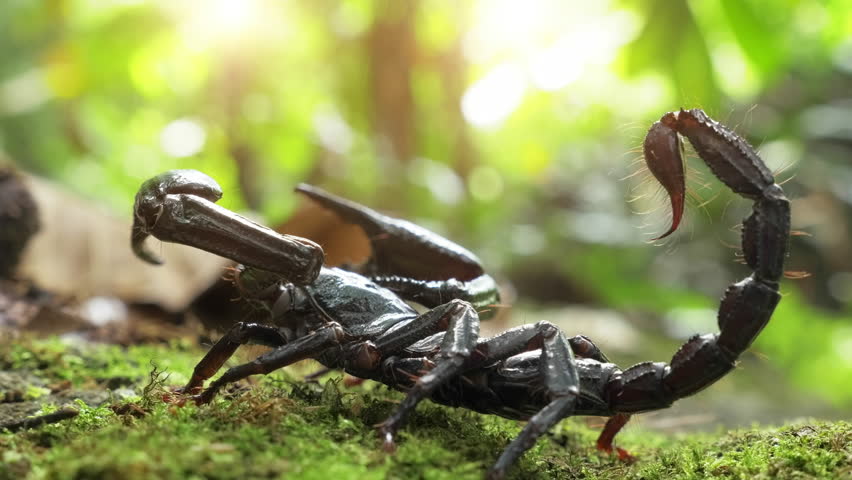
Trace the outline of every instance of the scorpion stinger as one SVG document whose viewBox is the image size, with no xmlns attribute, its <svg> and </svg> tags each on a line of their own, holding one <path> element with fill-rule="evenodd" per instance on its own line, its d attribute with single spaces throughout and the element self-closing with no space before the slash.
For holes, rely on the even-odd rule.
<svg viewBox="0 0 852 480">
<path fill-rule="evenodd" d="M 683 215 L 686 192 L 682 146 L 676 129 L 672 128 L 672 114 L 667 114 L 659 121 L 654 123 L 646 135 L 643 145 L 644 158 L 648 168 L 670 197 L 672 212 L 672 224 L 668 231 L 651 240 L 658 240 L 668 236 L 677 230 Z"/>
</svg>

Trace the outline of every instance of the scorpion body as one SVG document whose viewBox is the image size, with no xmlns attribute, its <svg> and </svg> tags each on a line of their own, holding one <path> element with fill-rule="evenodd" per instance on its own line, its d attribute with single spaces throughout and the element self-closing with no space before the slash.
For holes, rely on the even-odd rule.
<svg viewBox="0 0 852 480">
<path fill-rule="evenodd" d="M 777 285 L 782 276 L 790 225 L 788 201 L 763 162 L 745 140 L 697 109 L 668 113 L 650 128 L 644 148 L 650 169 L 671 196 L 674 222 L 665 237 L 678 227 L 684 196 L 680 136 L 686 137 L 714 174 L 734 192 L 754 202 L 752 214 L 743 222 L 742 249 L 752 274 L 725 290 L 717 316 L 720 332 L 693 336 L 677 351 L 669 363 L 645 362 L 621 370 L 585 336 L 568 337 L 548 321 L 519 326 L 491 338 L 479 338 L 479 322 L 499 298 L 495 283 L 472 253 L 437 235 L 408 222 L 387 217 L 368 208 L 303 184 L 296 189 L 365 231 L 371 240 L 372 256 L 365 265 L 346 269 L 324 267 L 322 248 L 306 239 L 277 233 L 213 204 L 222 195 L 215 181 L 197 171 L 171 171 L 143 183 L 136 200 L 132 245 L 137 255 L 150 262 L 160 261 L 144 249 L 143 242 L 148 235 L 201 248 L 243 263 L 234 280 L 245 297 L 265 304 L 271 315 L 268 323 L 237 323 L 205 355 L 182 391 L 200 403 L 208 403 L 223 386 L 254 374 L 264 374 L 303 359 L 314 358 L 325 365 L 402 390 L 408 394 L 391 416 L 378 427 L 385 449 L 394 449 L 394 436 L 421 399 L 529 422 L 488 472 L 489 478 L 502 478 L 512 463 L 558 421 L 570 415 L 600 415 L 610 417 L 597 443 L 598 448 L 611 453 L 615 435 L 635 413 L 663 408 L 712 384 L 735 367 L 736 362 L 768 322 L 780 296 Z M 202 388 L 241 344 L 263 344 L 274 348 L 250 362 L 230 368 L 206 388 Z M 428 309 L 420 314 L 406 302 L 417 302 Z"/>
</svg>

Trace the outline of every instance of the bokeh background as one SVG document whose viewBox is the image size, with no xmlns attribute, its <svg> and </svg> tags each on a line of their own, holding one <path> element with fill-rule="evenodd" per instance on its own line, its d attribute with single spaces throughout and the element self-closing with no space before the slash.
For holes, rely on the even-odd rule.
<svg viewBox="0 0 852 480">
<path fill-rule="evenodd" d="M 806 415 L 848 419 L 852 410 L 852 252 L 849 243 L 852 214 L 852 4 L 849 0 L 575 1 L 316 0 L 312 2 L 248 0 L 173 1 L 97 0 L 4 0 L 0 9 L 0 148 L 4 161 L 100 207 L 92 222 L 111 217 L 129 223 L 133 196 L 141 181 L 170 168 L 195 168 L 216 177 L 226 192 L 221 204 L 240 211 L 254 211 L 272 225 L 286 225 L 300 206 L 292 187 L 303 180 L 438 231 L 477 253 L 504 286 L 506 302 L 515 306 L 492 329 L 545 319 L 558 323 L 568 334 L 587 333 L 624 366 L 639 360 L 665 361 L 691 333 L 715 331 L 715 310 L 725 286 L 749 273 L 739 260 L 739 223 L 751 205 L 724 190 L 695 156 L 689 157 L 691 201 L 682 231 L 657 245 L 647 240 L 666 230 L 670 217 L 667 201 L 642 167 L 641 144 L 646 129 L 667 110 L 700 107 L 753 143 L 792 199 L 794 229 L 782 301 L 771 322 L 736 372 L 679 409 L 645 421 L 661 428 L 747 424 L 754 420 L 777 422 Z M 87 238 L 86 243 L 124 249 L 126 238 Z M 122 276 L 130 264 L 99 266 L 99 275 Z M 76 224 L 78 232 L 98 229 L 59 214 L 52 221 Z M 50 250 L 60 257 L 82 255 L 56 242 Z M 74 293 L 123 296 L 107 290 Z M 44 252 L 41 263 L 60 263 Z"/>
</svg>

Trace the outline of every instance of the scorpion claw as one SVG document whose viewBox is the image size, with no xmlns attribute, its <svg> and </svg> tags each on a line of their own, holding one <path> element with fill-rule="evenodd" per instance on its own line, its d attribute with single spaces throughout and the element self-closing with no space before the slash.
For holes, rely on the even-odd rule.
<svg viewBox="0 0 852 480">
<path fill-rule="evenodd" d="M 331 194 L 311 185 L 301 184 L 296 187 L 296 191 L 304 195 L 345 222 L 359 227 L 368 238 L 372 254 L 364 264 L 348 268 L 370 279 L 382 287 L 389 289 L 402 298 L 431 308 L 445 303 L 447 299 L 456 298 L 469 301 L 480 314 L 483 320 L 494 316 L 494 307 L 499 304 L 499 293 L 495 280 L 485 273 L 480 261 L 473 253 L 443 237 L 408 221 L 386 216 L 363 205 Z"/>
<path fill-rule="evenodd" d="M 155 265 L 163 265 L 163 260 L 145 248 L 144 243 L 145 239 L 150 235 L 148 233 L 138 228 L 134 227 L 134 228 L 131 240 L 131 244 L 132 250 L 137 257 L 148 263 Z"/>
<path fill-rule="evenodd" d="M 239 262 L 246 265 L 277 273 L 297 284 L 308 284 L 314 281 L 319 274 L 324 258 L 322 248 L 310 240 L 290 235 L 281 234 L 253 222 L 214 203 L 222 196 L 221 188 L 212 178 L 200 172 L 192 170 L 173 170 L 152 178 L 142 184 L 136 198 L 134 208 L 134 223 L 131 238 L 131 246 L 137 256 L 150 263 L 159 264 L 161 260 L 146 250 L 143 243 L 149 234 L 161 240 L 192 246 Z"/>
<path fill-rule="evenodd" d="M 359 226 L 369 238 L 372 252 L 369 263 L 374 275 L 398 275 L 425 280 L 442 280 L 455 279 L 466 281 L 482 276 L 484 271 L 480 261 L 474 254 L 460 246 L 434 233 L 407 221 L 386 216 L 367 207 L 329 193 L 319 188 L 306 184 L 301 184 L 296 187 L 296 191 L 306 196 L 337 215 L 346 222 Z M 418 256 L 412 256 L 411 251 L 418 251 Z"/>
<path fill-rule="evenodd" d="M 202 386 L 190 387 L 186 386 L 174 390 L 175 394 L 186 396 L 199 395 L 202 391 Z"/>
<path fill-rule="evenodd" d="M 154 230 L 165 209 L 166 195 L 185 194 L 197 196 L 214 203 L 221 198 L 222 192 L 217 182 L 208 176 L 200 172 L 192 170 L 173 170 L 151 178 L 144 182 L 136 195 L 134 207 L 134 220 L 131 239 L 131 246 L 135 255 L 146 262 L 156 265 L 160 265 L 164 262 L 157 256 L 145 248 L 144 243 L 147 238 Z"/>
</svg>

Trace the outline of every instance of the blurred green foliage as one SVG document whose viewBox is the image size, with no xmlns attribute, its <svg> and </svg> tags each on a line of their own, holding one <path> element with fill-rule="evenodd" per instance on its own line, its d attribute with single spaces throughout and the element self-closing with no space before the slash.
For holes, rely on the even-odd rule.
<svg viewBox="0 0 852 480">
<path fill-rule="evenodd" d="M 639 171 L 638 148 L 646 128 L 666 110 L 698 106 L 754 142 L 794 199 L 794 226 L 811 234 L 791 241 L 790 269 L 811 272 L 812 278 L 784 283 L 786 298 L 757 348 L 788 368 L 792 376 L 841 404 L 852 405 L 852 390 L 838 381 L 852 375 L 852 336 L 848 306 L 852 298 L 852 257 L 849 252 L 852 156 L 852 4 L 849 0 L 571 1 L 322 0 L 313 2 L 258 0 L 173 1 L 93 0 L 5 0 L 0 15 L 0 150 L 22 168 L 57 180 L 128 213 L 135 190 L 144 179 L 170 168 L 197 168 L 223 184 L 225 207 L 258 209 L 274 222 L 285 219 L 296 205 L 291 186 L 305 180 L 448 234 L 479 253 L 488 267 L 512 279 L 531 267 L 550 272 L 590 294 L 547 298 L 535 281 L 517 288 L 532 301 L 580 301 L 663 314 L 677 308 L 713 308 L 720 291 L 744 269 L 732 263 L 739 234 L 719 228 L 738 224 L 744 207 L 707 175 L 692 183 L 699 200 L 682 235 L 669 244 L 671 256 L 640 244 L 665 225 L 665 202 L 648 183 L 621 179 Z M 646 217 L 633 213 L 658 208 Z"/>
</svg>

